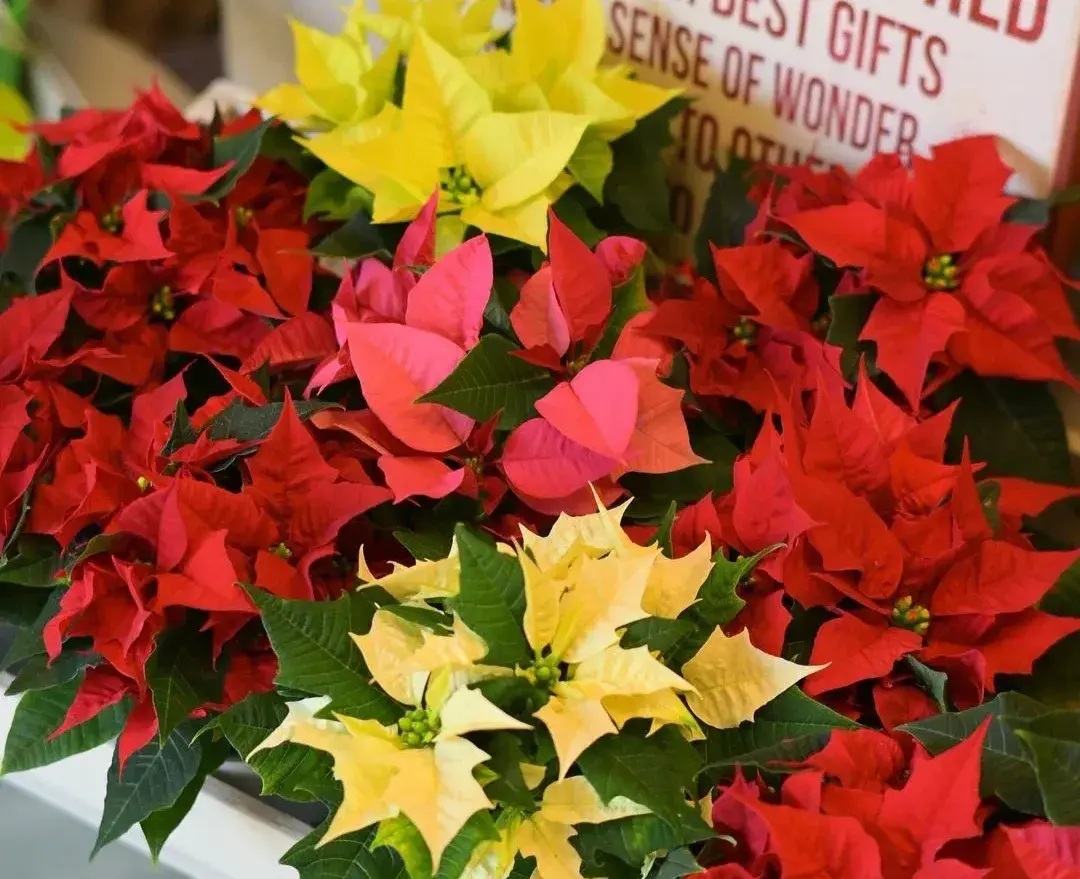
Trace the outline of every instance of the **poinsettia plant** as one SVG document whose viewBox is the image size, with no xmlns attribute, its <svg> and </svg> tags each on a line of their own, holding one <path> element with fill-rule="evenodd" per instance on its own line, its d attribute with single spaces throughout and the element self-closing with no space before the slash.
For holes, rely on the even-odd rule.
<svg viewBox="0 0 1080 879">
<path fill-rule="evenodd" d="M 430 1 L 354 8 L 338 35 L 295 25 L 298 81 L 270 91 L 250 114 L 195 124 L 152 89 L 121 111 L 84 110 L 34 128 L 28 157 L 4 164 L 0 272 L 0 618 L 12 632 L 2 662 L 8 693 L 19 697 L 3 771 L 24 771 L 115 740 L 98 848 L 139 824 L 155 856 L 224 760 L 246 760 L 269 794 L 313 804 L 327 819 L 283 858 L 306 879 L 362 874 L 417 879 L 765 877 L 1062 876 L 1080 868 L 1075 832 L 1080 736 L 1077 488 L 1056 395 L 1075 389 L 1068 345 L 1080 337 L 1064 279 L 1039 246 L 1049 205 L 1007 196 L 1008 170 L 987 136 L 943 144 L 911 167 L 881 156 L 858 172 L 735 165 L 719 173 L 690 262 L 663 262 L 669 193 L 659 161 L 682 99 L 603 62 L 603 11 L 590 0 L 523 1 L 508 33 L 493 24 L 494 2 Z"/>
</svg>

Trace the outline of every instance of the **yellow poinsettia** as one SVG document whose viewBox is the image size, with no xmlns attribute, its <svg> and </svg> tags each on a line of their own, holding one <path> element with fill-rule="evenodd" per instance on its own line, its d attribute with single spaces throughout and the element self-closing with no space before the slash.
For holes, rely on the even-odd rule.
<svg viewBox="0 0 1080 879">
<path fill-rule="evenodd" d="M 470 70 L 494 96 L 497 108 L 516 110 L 552 110 L 586 116 L 606 140 L 614 139 L 632 129 L 636 121 L 652 112 L 679 94 L 678 90 L 665 89 L 635 80 L 628 66 L 601 66 L 605 45 L 604 5 L 598 0 L 558 0 L 548 3 L 537 0 L 516 0 L 516 18 L 511 49 L 486 53 L 467 60 Z"/>
<path fill-rule="evenodd" d="M 297 82 L 279 85 L 256 101 L 259 108 L 306 129 L 317 130 L 355 126 L 379 113 L 387 103 L 392 91 L 398 60 L 395 52 L 387 51 L 374 60 L 364 33 L 357 23 L 350 21 L 338 36 L 333 36 L 290 19 L 294 38 Z"/>
<path fill-rule="evenodd" d="M 360 580 L 360 588 L 382 587 L 401 603 L 424 602 L 428 600 L 452 597 L 458 593 L 460 581 L 460 560 L 455 539 L 447 556 L 443 559 L 419 561 L 410 566 L 394 562 L 391 573 L 380 578 L 372 573 L 366 561 L 362 546 L 359 553 L 358 572 Z"/>
<path fill-rule="evenodd" d="M 0 85 L 0 160 L 18 161 L 25 157 L 30 147 L 30 137 L 26 130 L 32 119 L 32 111 L 19 92 L 10 86 Z"/>
<path fill-rule="evenodd" d="M 500 37 L 502 31 L 494 27 L 492 22 L 500 0 L 480 0 L 465 4 L 458 0 L 378 0 L 379 12 L 368 11 L 366 0 L 358 0 L 349 13 L 350 21 L 382 38 L 392 47 L 403 52 L 408 51 L 412 45 L 416 30 L 421 28 L 452 55 L 460 57 L 476 54 Z"/>
<path fill-rule="evenodd" d="M 512 870 L 516 856 L 535 858 L 535 876 L 539 879 L 580 879 L 581 858 L 570 841 L 577 833 L 576 826 L 582 824 L 595 824 L 650 813 L 649 809 L 619 795 L 605 804 L 591 783 L 581 775 L 551 783 L 545 790 L 538 810 L 529 815 L 508 811 L 502 816 L 499 839 L 479 845 L 460 879 L 504 879 Z"/>
<path fill-rule="evenodd" d="M 518 113 L 494 112 L 488 93 L 472 78 L 461 63 L 423 31 L 418 29 L 407 69 L 402 109 L 385 119 L 374 136 L 369 126 L 359 133 L 346 128 L 308 142 L 308 148 L 332 169 L 374 193 L 373 221 L 377 223 L 411 221 L 436 190 L 440 193 L 440 217 L 455 216 L 462 232 L 466 225 L 545 248 L 548 208 L 572 182 L 565 169 L 588 125 L 588 118 L 567 113 L 546 111 Z"/>
<path fill-rule="evenodd" d="M 327 752 L 334 758 L 334 775 L 343 785 L 344 797 L 322 842 L 404 814 L 415 826 L 430 850 L 433 866 L 436 871 L 444 849 L 474 813 L 494 807 L 472 772 L 490 756 L 463 736 L 473 732 L 529 729 L 528 725 L 508 716 L 476 690 L 429 685 L 422 695 L 405 676 L 394 674 L 377 679 L 414 706 L 394 727 L 335 713 L 336 720 L 319 719 L 315 716 L 329 704 L 328 698 L 290 704 L 287 719 L 255 751 L 291 742 Z M 370 641 L 364 655 L 380 647 Z"/>
</svg>

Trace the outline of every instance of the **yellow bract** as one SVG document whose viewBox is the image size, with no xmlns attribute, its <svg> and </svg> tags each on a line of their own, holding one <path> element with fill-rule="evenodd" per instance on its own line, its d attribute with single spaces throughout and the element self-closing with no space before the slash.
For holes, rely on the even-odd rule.
<svg viewBox="0 0 1080 879">
<path fill-rule="evenodd" d="M 382 587 L 401 603 L 421 602 L 431 599 L 452 597 L 458 593 L 460 581 L 460 561 L 455 540 L 451 545 L 450 552 L 446 558 L 433 561 L 419 561 L 408 567 L 394 562 L 392 572 L 380 579 L 369 570 L 362 547 L 359 554 L 358 569 L 361 589 L 369 587 Z"/>
<path fill-rule="evenodd" d="M 464 4 L 459 0 L 380 0 L 378 12 L 369 12 L 365 0 L 358 0 L 349 14 L 350 20 L 376 34 L 394 48 L 403 52 L 409 51 L 416 31 L 421 28 L 450 53 L 459 57 L 475 54 L 497 39 L 503 32 L 493 27 L 492 21 L 500 0 L 480 0 Z"/>
<path fill-rule="evenodd" d="M 384 52 L 378 60 L 374 60 L 363 32 L 351 22 L 335 37 L 291 20 L 295 47 L 297 83 L 285 83 L 271 90 L 256 102 L 260 108 L 303 128 L 318 130 L 357 125 L 379 113 L 386 104 L 392 92 L 398 57 L 393 52 Z"/>
<path fill-rule="evenodd" d="M 556 0 L 550 4 L 537 0 L 516 0 L 516 18 L 511 49 L 485 53 L 466 60 L 471 72 L 492 94 L 497 110 L 550 110 L 585 116 L 603 138 L 611 140 L 632 129 L 636 121 L 654 111 L 680 93 L 676 90 L 665 89 L 635 80 L 626 66 L 606 67 L 600 64 L 605 48 L 604 6 L 595 0 Z"/>
</svg>

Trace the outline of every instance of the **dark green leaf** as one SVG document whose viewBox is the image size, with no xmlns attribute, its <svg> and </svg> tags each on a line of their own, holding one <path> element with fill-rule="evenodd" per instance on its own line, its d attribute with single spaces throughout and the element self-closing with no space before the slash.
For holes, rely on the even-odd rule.
<svg viewBox="0 0 1080 879">
<path fill-rule="evenodd" d="M 628 321 L 651 306 L 646 292 L 644 267 L 639 265 L 627 282 L 614 290 L 612 311 L 605 325 L 604 330 L 595 350 L 591 356 L 592 361 L 609 358 L 619 337 Z"/>
<path fill-rule="evenodd" d="M 224 680 L 224 667 L 215 668 L 211 633 L 200 632 L 196 626 L 190 625 L 164 632 L 158 637 L 155 650 L 146 662 L 146 678 L 151 691 L 159 728 L 159 739 L 163 743 L 182 722 L 197 708 L 208 703 L 221 702 Z"/>
<path fill-rule="evenodd" d="M 36 655 L 28 659 L 7 688 L 6 695 L 11 696 L 32 691 L 48 689 L 68 683 L 88 667 L 96 664 L 101 658 L 92 652 L 65 649 L 53 662 L 46 655 Z"/>
<path fill-rule="evenodd" d="M 548 371 L 513 356 L 511 352 L 521 349 L 502 335 L 490 334 L 481 338 L 479 342 L 438 386 L 420 398 L 418 402 L 438 403 L 479 420 L 489 419 L 501 410 L 500 428 L 509 430 L 535 415 L 534 404 L 555 386 Z"/>
<path fill-rule="evenodd" d="M 239 442 L 249 442 L 264 439 L 280 419 L 283 403 L 274 403 L 255 407 L 247 405 L 239 400 L 233 400 L 229 405 L 210 420 L 206 426 L 205 431 L 209 438 L 214 440 L 233 439 Z M 314 413 L 334 406 L 335 404 L 319 401 L 301 401 L 293 403 L 297 415 L 302 420 L 308 418 Z"/>
<path fill-rule="evenodd" d="M 946 691 L 948 679 L 947 673 L 935 670 L 923 664 L 913 656 L 909 655 L 904 658 L 913 671 L 917 685 L 933 698 L 940 712 L 948 712 L 950 708 L 947 700 Z"/>
<path fill-rule="evenodd" d="M 370 217 L 365 211 L 358 211 L 343 226 L 321 239 L 311 250 L 315 255 L 334 258 L 359 259 L 378 255 L 389 257 L 389 249 L 381 231 L 372 224 Z"/>
<path fill-rule="evenodd" d="M 1080 825 L 1080 799 L 1077 795 L 1077 787 L 1080 776 L 1080 711 L 1057 711 L 1013 723 L 1013 727 L 1033 765 L 1045 808 L 1045 815 L 1054 824 L 1071 826 Z"/>
<path fill-rule="evenodd" d="M 306 197 L 304 209 L 304 220 L 309 219 L 314 216 L 321 216 L 328 220 L 345 221 L 361 212 L 370 214 L 373 202 L 371 193 L 363 187 L 354 183 L 329 167 L 320 172 L 312 179 Z"/>
<path fill-rule="evenodd" d="M 498 777 L 485 786 L 485 792 L 492 801 L 528 810 L 533 807 L 535 797 L 525 782 L 520 765 L 528 761 L 521 747 L 521 741 L 518 736 L 507 733 L 497 733 L 484 746 L 485 751 L 491 755 L 485 766 Z"/>
<path fill-rule="evenodd" d="M 1025 695 L 1056 708 L 1071 708 L 1080 709 L 1080 631 L 1061 640 L 1036 661 L 1032 676 L 1015 678 L 1013 686 Z"/>
<path fill-rule="evenodd" d="M 577 827 L 578 835 L 573 842 L 583 857 L 583 873 L 588 876 L 607 877 L 623 863 L 634 871 L 627 876 L 640 877 L 642 864 L 655 852 L 668 851 L 712 837 L 714 833 L 698 816 L 688 815 L 683 823 L 675 829 L 654 815 L 643 815 L 595 824 L 582 824 Z"/>
<path fill-rule="evenodd" d="M 958 461 L 964 437 L 969 440 L 972 460 L 987 462 L 983 476 L 1007 475 L 1056 484 L 1068 484 L 1072 481 L 1069 450 L 1062 417 L 1048 385 L 1044 383 L 982 378 L 965 372 L 944 388 L 942 404 L 960 398 L 950 437 L 950 450 Z"/>
<path fill-rule="evenodd" d="M 461 565 L 460 591 L 453 605 L 462 621 L 489 645 L 485 663 L 510 667 L 528 660 L 531 653 L 523 631 L 525 604 L 524 579 L 517 557 L 500 553 L 494 545 L 481 538 L 464 526 L 459 525 L 455 532 Z"/>
<path fill-rule="evenodd" d="M 141 828 L 151 853 L 152 861 L 157 864 L 161 852 L 168 839 L 191 810 L 208 777 L 220 767 L 229 753 L 228 745 L 223 742 L 203 742 L 202 747 L 202 754 L 198 770 L 173 804 L 164 808 L 156 810 L 140 822 Z"/>
<path fill-rule="evenodd" d="M 403 815 L 381 822 L 371 844 L 373 851 L 385 846 L 394 849 L 402 859 L 411 879 L 459 879 L 475 849 L 481 842 L 498 840 L 498 833 L 491 815 L 486 812 L 478 812 L 469 819 L 443 852 L 439 864 L 439 869 L 433 876 L 430 852 L 419 831 L 411 821 Z"/>
<path fill-rule="evenodd" d="M 588 128 L 582 138 L 567 164 L 567 169 L 576 182 L 582 186 L 599 204 L 603 202 L 605 182 L 613 167 L 613 153 L 610 145 L 594 128 Z"/>
<path fill-rule="evenodd" d="M 1020 198 L 1006 212 L 1004 218 L 1007 222 L 1035 226 L 1042 228 L 1049 224 L 1051 217 L 1051 203 L 1049 199 Z"/>
<path fill-rule="evenodd" d="M 624 629 L 620 645 L 628 650 L 646 644 L 650 650 L 665 653 L 698 627 L 695 622 L 685 619 L 646 618 L 632 623 Z"/>
<path fill-rule="evenodd" d="M 184 446 L 194 443 L 198 437 L 198 431 L 191 422 L 182 400 L 177 400 L 173 420 L 169 435 L 160 453 L 165 456 L 170 456 Z"/>
<path fill-rule="evenodd" d="M 116 736 L 123 727 L 130 706 L 125 703 L 111 706 L 92 719 L 55 738 L 49 737 L 61 724 L 73 702 L 81 682 L 80 678 L 51 689 L 29 692 L 19 700 L 5 746 L 3 762 L 0 773 L 20 772 L 51 764 L 99 746 Z"/>
<path fill-rule="evenodd" d="M 259 154 L 264 137 L 273 123 L 270 119 L 240 134 L 231 137 L 214 139 L 213 148 L 213 166 L 219 168 L 231 163 L 231 167 L 205 194 L 208 198 L 219 199 L 231 192 L 240 178 L 247 172 Z"/>
<path fill-rule="evenodd" d="M 852 376 L 857 366 L 860 349 L 859 337 L 877 300 L 876 296 L 872 294 L 833 296 L 829 298 L 830 319 L 826 341 L 831 344 L 843 349 L 843 366 L 845 375 Z"/>
<path fill-rule="evenodd" d="M 605 237 L 605 233 L 593 223 L 589 216 L 586 202 L 591 201 L 591 197 L 584 193 L 583 188 L 573 187 L 555 203 L 553 208 L 558 218 L 584 243 L 592 249 Z"/>
<path fill-rule="evenodd" d="M 753 166 L 752 162 L 732 154 L 728 158 L 727 168 L 717 166 L 694 242 L 694 257 L 698 272 L 714 281 L 716 280 L 710 244 L 720 248 L 734 247 L 743 244 L 746 226 L 755 218 L 757 209 L 748 196 L 750 182 L 749 173 Z"/>
<path fill-rule="evenodd" d="M 416 560 L 438 560 L 447 556 L 451 546 L 451 534 L 432 531 L 423 531 L 396 530 L 392 534 Z"/>
<path fill-rule="evenodd" d="M 484 318 L 487 323 L 498 332 L 509 337 L 514 337 L 514 332 L 510 320 L 509 313 L 519 297 L 518 292 L 512 283 L 506 277 L 497 277 L 494 281 L 490 297 L 484 311 Z"/>
<path fill-rule="evenodd" d="M 701 873 L 701 868 L 692 852 L 686 848 L 680 848 L 667 854 L 654 872 L 650 874 L 650 879 L 681 879 L 686 876 Z"/>
<path fill-rule="evenodd" d="M 68 570 L 72 569 L 87 559 L 97 555 L 112 552 L 131 539 L 127 534 L 117 533 L 115 534 L 98 534 L 79 546 L 72 546 L 65 554 L 64 565 Z"/>
<path fill-rule="evenodd" d="M 708 729 L 705 747 L 706 779 L 712 782 L 736 765 L 746 769 L 765 769 L 775 762 L 800 761 L 824 747 L 833 729 L 857 729 L 858 724 L 824 706 L 803 693 L 798 687 L 793 687 L 760 709 L 752 722 L 746 722 L 733 729 L 724 730 Z"/>
<path fill-rule="evenodd" d="M 745 601 L 737 595 L 737 588 L 754 570 L 763 559 L 782 548 L 784 544 L 775 544 L 751 556 L 728 560 L 723 550 L 718 550 L 713 559 L 713 566 L 699 593 L 699 600 L 691 609 L 711 627 L 728 625 L 745 605 Z"/>
<path fill-rule="evenodd" d="M 1051 590 L 1040 602 L 1040 608 L 1050 613 L 1061 616 L 1080 617 L 1080 561 L 1077 561 L 1063 572 Z"/>
<path fill-rule="evenodd" d="M 287 713 L 285 702 L 276 693 L 252 694 L 222 714 L 217 721 L 217 726 L 235 750 L 258 774 L 262 781 L 262 796 L 278 794 L 294 800 L 306 800 L 311 799 L 302 786 L 312 778 L 325 779 L 331 775 L 332 759 L 328 753 L 290 743 L 255 754 L 251 753 L 285 720 Z"/>
<path fill-rule="evenodd" d="M 325 168 L 324 164 L 299 142 L 295 133 L 287 124 L 277 124 L 270 127 L 263 139 L 260 148 L 259 155 L 280 162 L 284 162 L 310 180 Z"/>
<path fill-rule="evenodd" d="M 680 827 L 695 811 L 686 804 L 687 791 L 701 764 L 699 755 L 674 727 L 665 727 L 649 737 L 636 734 L 628 725 L 617 735 L 605 736 L 589 747 L 577 760 L 582 773 L 593 785 L 605 803 L 617 796 L 624 796 L 646 807 L 674 828 Z"/>
<path fill-rule="evenodd" d="M 406 876 L 405 865 L 395 851 L 384 847 L 373 850 L 370 846 L 375 836 L 375 828 L 370 828 L 338 838 L 324 845 L 319 845 L 329 826 L 328 821 L 299 842 L 282 857 L 281 863 L 297 870 L 300 879 L 402 879 Z"/>
<path fill-rule="evenodd" d="M 277 685 L 332 698 L 335 710 L 355 717 L 375 719 L 385 723 L 397 722 L 401 708 L 380 689 L 372 684 L 360 652 L 350 637 L 350 632 L 363 632 L 370 624 L 370 619 L 357 623 L 353 610 L 361 606 L 350 594 L 332 602 L 283 600 L 256 588 L 248 588 L 247 592 L 258 609 L 280 664 Z"/>
<path fill-rule="evenodd" d="M 1000 528 L 1000 513 L 998 507 L 1001 494 L 1001 483 L 991 480 L 978 483 L 977 489 L 983 511 L 992 532 L 996 535 Z"/>
<path fill-rule="evenodd" d="M 671 101 L 639 121 L 632 131 L 612 143 L 614 164 L 604 189 L 604 202 L 617 208 L 631 226 L 643 232 L 664 234 L 672 231 L 670 216 L 670 191 L 667 178 L 667 164 L 660 160 L 662 153 L 673 143 L 672 126 L 675 119 L 687 107 L 687 100 L 679 98 Z"/>
<path fill-rule="evenodd" d="M 0 587 L 0 622 L 21 628 L 33 625 L 49 601 L 53 593 L 36 587 L 22 587 L 6 584 Z M 9 663 L 5 657 L 5 668 Z"/>
<path fill-rule="evenodd" d="M 45 601 L 41 603 L 42 594 L 41 590 L 20 590 L 4 589 L 0 590 L 0 597 L 12 592 L 24 591 L 37 601 L 34 614 L 26 624 L 18 630 L 0 664 L 0 671 L 6 670 L 15 664 L 36 656 L 45 656 L 45 648 L 42 635 L 45 626 L 58 612 L 62 596 L 67 589 L 58 587 L 45 597 Z"/>
<path fill-rule="evenodd" d="M 120 773 L 118 751 L 114 752 L 113 761 L 108 775 L 104 809 L 92 857 L 105 846 L 123 836 L 129 829 L 155 812 L 173 806 L 197 773 L 202 757 L 202 744 L 189 741 L 194 732 L 191 724 L 176 729 L 160 748 L 156 741 L 131 756 Z"/>
<path fill-rule="evenodd" d="M 14 278 L 17 285 L 27 292 L 32 294 L 35 290 L 35 280 L 37 272 L 45 256 L 53 244 L 51 214 L 37 214 L 21 220 L 14 225 L 9 234 L 6 250 L 0 256 L 0 278 L 7 276 Z"/>
<path fill-rule="evenodd" d="M 727 438 L 717 432 L 709 431 L 691 431 L 691 444 L 695 453 L 710 462 L 690 467 L 668 474 L 630 474 L 621 481 L 636 498 L 658 498 L 662 511 L 673 500 L 683 505 L 695 502 L 711 492 L 718 496 L 731 490 L 733 484 L 732 475 L 733 464 L 740 452 Z M 631 513 L 638 516 L 632 504 Z"/>
<path fill-rule="evenodd" d="M 667 510 L 663 518 L 660 522 L 654 540 L 669 559 L 673 554 L 671 539 L 671 533 L 678 507 L 676 502 L 672 501 L 669 505 Z"/>
<path fill-rule="evenodd" d="M 996 796 L 1012 808 L 1033 815 L 1042 814 L 1042 803 L 1033 768 L 1012 728 L 1014 723 L 1046 713 L 1047 707 L 1017 693 L 1002 693 L 990 702 L 965 711 L 938 715 L 903 725 L 900 729 L 914 736 L 934 755 L 953 747 L 968 738 L 988 716 L 992 718 L 984 745 L 981 764 L 981 790 L 984 796 Z"/>
</svg>

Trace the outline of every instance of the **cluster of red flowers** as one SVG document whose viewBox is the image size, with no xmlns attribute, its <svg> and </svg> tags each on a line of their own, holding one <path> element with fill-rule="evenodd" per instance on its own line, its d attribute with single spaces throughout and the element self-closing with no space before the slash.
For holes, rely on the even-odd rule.
<svg viewBox="0 0 1080 879">
<path fill-rule="evenodd" d="M 932 758 L 915 742 L 898 740 L 872 730 L 834 731 L 826 747 L 799 765 L 783 767 L 789 773 L 777 791 L 762 780 L 746 781 L 741 775 L 717 791 L 710 816 L 720 838 L 706 857 L 716 864 L 700 875 L 709 879 L 762 879 L 773 876 L 826 876 L 839 879 L 1060 879 L 1080 873 L 1080 830 L 1037 820 L 1018 825 L 993 822 L 979 792 L 981 754 L 988 727 L 987 721 L 967 740 Z"/>
</svg>

